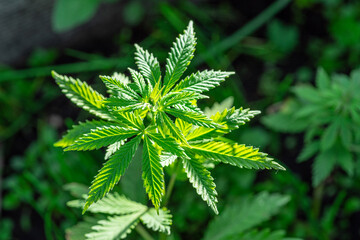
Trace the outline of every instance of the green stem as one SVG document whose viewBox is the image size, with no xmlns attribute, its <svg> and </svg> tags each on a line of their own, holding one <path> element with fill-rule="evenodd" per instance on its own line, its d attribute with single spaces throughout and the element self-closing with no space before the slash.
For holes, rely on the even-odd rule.
<svg viewBox="0 0 360 240">
<path fill-rule="evenodd" d="M 170 199 L 174 186 L 176 179 L 180 164 L 178 163 L 179 159 L 176 163 L 175 170 L 171 176 L 166 192 L 166 194 L 163 201 L 163 207 L 166 207 Z"/>
<path fill-rule="evenodd" d="M 135 229 L 144 240 L 154 240 L 154 239 L 141 224 L 138 224 L 135 228 Z"/>
<path fill-rule="evenodd" d="M 313 210 L 312 208 L 313 217 L 316 219 L 318 219 L 322 203 L 323 193 L 324 189 L 325 181 L 324 181 L 318 185 L 314 190 L 313 195 Z"/>
</svg>

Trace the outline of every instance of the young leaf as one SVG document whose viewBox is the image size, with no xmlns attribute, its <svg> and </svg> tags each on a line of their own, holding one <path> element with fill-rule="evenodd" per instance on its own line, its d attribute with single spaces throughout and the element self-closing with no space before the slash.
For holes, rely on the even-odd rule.
<svg viewBox="0 0 360 240">
<path fill-rule="evenodd" d="M 138 223 L 140 217 L 144 214 L 146 210 L 145 211 L 141 211 L 126 215 L 109 217 L 105 220 L 100 220 L 97 225 L 92 227 L 93 231 L 85 235 L 87 240 L 109 240 L 124 239 L 132 230 Z"/>
<path fill-rule="evenodd" d="M 143 167 L 143 174 L 142 174 L 146 191 L 148 195 L 156 209 L 159 209 L 162 198 L 165 192 L 164 180 L 164 176 L 163 169 L 160 163 L 160 157 L 156 149 L 151 142 L 147 135 L 144 135 L 143 158 L 142 169 Z"/>
<path fill-rule="evenodd" d="M 316 76 L 316 86 L 320 89 L 325 89 L 329 87 L 331 82 L 330 79 L 329 75 L 327 74 L 323 68 L 318 68 Z"/>
<path fill-rule="evenodd" d="M 140 132 L 139 131 L 114 125 L 112 124 L 107 124 L 107 126 L 99 127 L 93 130 L 89 133 L 83 135 L 71 145 L 64 150 L 67 151 L 71 151 L 75 150 L 78 151 L 82 151 L 98 149 L 102 147 L 107 146 L 116 142 L 123 140 L 132 136 Z"/>
<path fill-rule="evenodd" d="M 135 44 L 136 50 L 135 57 L 136 63 L 141 73 L 145 78 L 148 82 L 149 86 L 154 87 L 156 83 L 160 80 L 161 75 L 160 66 L 157 59 L 151 54 L 146 50 L 143 49 L 143 48 L 136 44 L 136 46 Z"/>
<path fill-rule="evenodd" d="M 148 137 L 149 135 L 153 141 L 167 152 L 169 152 L 180 157 L 184 158 L 188 158 L 184 152 L 184 149 L 180 147 L 179 143 L 176 142 L 175 139 L 172 138 L 168 136 L 165 139 L 161 134 L 155 133 L 148 133 Z"/>
<path fill-rule="evenodd" d="M 190 62 L 193 57 L 193 54 L 195 50 L 196 41 L 195 34 L 193 28 L 193 23 L 191 20 L 189 24 L 183 35 L 179 36 L 174 43 L 172 48 L 167 59 L 166 72 L 164 80 L 164 84 L 165 88 L 164 93 L 166 94 L 174 85 L 180 78 L 185 71 Z"/>
<path fill-rule="evenodd" d="M 188 145 L 187 141 L 183 134 L 180 130 L 165 113 L 161 112 L 159 112 L 157 118 L 157 123 L 159 128 L 160 126 L 160 129 L 163 124 L 169 129 L 169 131 L 174 138 L 178 139 L 183 143 L 187 145 Z"/>
<path fill-rule="evenodd" d="M 193 124 L 198 126 L 202 126 L 210 128 L 216 128 L 220 127 L 220 125 L 213 122 L 212 120 L 205 116 L 201 110 L 197 108 L 191 108 L 186 106 L 182 104 L 177 104 L 172 107 L 172 108 L 168 107 L 164 110 L 168 113 L 176 117 Z"/>
<path fill-rule="evenodd" d="M 111 89 L 118 93 L 121 98 L 125 98 L 137 100 L 141 97 L 133 90 L 133 89 L 123 82 L 120 81 L 112 77 L 106 76 L 100 76 L 100 78 L 108 88 L 109 89 Z"/>
<path fill-rule="evenodd" d="M 282 166 L 274 161 L 265 154 L 258 151 L 258 149 L 252 147 L 248 147 L 244 145 L 233 144 L 224 142 L 216 141 L 212 141 L 207 143 L 195 144 L 191 144 L 191 149 L 186 147 L 186 150 L 204 157 L 205 158 L 214 160 L 233 165 L 241 168 L 258 169 L 270 169 L 285 170 Z"/>
<path fill-rule="evenodd" d="M 169 236 L 170 234 L 170 227 L 172 223 L 172 216 L 168 210 L 164 209 L 159 209 L 159 210 L 158 214 L 157 212 L 154 208 L 150 208 L 145 214 L 140 217 L 141 221 L 146 225 L 146 227 L 155 231 L 167 233 Z"/>
<path fill-rule="evenodd" d="M 58 74 L 54 71 L 52 71 L 52 75 L 56 82 L 59 86 L 64 94 L 73 102 L 78 106 L 91 113 L 99 117 L 107 120 L 111 120 L 113 119 L 106 109 L 102 107 L 102 102 L 105 98 L 101 94 L 94 90 L 84 82 L 80 81 L 79 79 L 75 79 L 70 77 L 64 76 Z"/>
<path fill-rule="evenodd" d="M 54 146 L 59 147 L 63 147 L 63 148 L 67 147 L 71 145 L 84 134 L 91 132 L 92 129 L 96 129 L 97 127 L 101 127 L 107 124 L 107 122 L 103 121 L 99 121 L 94 120 L 90 121 L 87 121 L 83 123 L 80 122 L 79 125 L 75 125 L 72 129 L 67 131 L 66 135 L 64 135 L 62 139 L 55 143 Z"/>
<path fill-rule="evenodd" d="M 109 159 L 100 170 L 93 181 L 90 187 L 89 194 L 84 207 L 83 214 L 90 206 L 93 203 L 104 197 L 106 193 L 110 191 L 120 179 L 129 165 L 141 140 L 141 136 L 137 136 L 125 144 L 113 155 Z"/>
<path fill-rule="evenodd" d="M 226 72 L 210 70 L 204 70 L 206 71 L 199 72 L 192 74 L 181 81 L 175 87 L 172 92 L 183 91 L 192 91 L 200 93 L 207 91 L 217 86 L 222 82 L 228 77 L 233 74 L 235 73 L 233 72 Z"/>
<path fill-rule="evenodd" d="M 278 213 L 283 206 L 291 199 L 287 196 L 276 194 L 270 194 L 266 192 L 262 192 L 256 196 L 243 198 L 239 202 L 228 207 L 216 218 L 210 223 L 205 235 L 204 240 L 213 240 L 232 239 L 246 230 L 256 226 L 262 222 L 269 220 L 274 214 Z"/>
<path fill-rule="evenodd" d="M 217 193 L 215 189 L 216 185 L 213 181 L 214 180 L 211 176 L 209 171 L 197 160 L 193 158 L 184 159 L 183 157 L 182 162 L 187 176 L 199 195 L 201 196 L 203 200 L 207 202 L 208 206 L 210 206 L 217 215 L 219 213 L 216 206 L 217 200 Z"/>
<path fill-rule="evenodd" d="M 176 104 L 180 104 L 184 103 L 185 104 L 190 102 L 190 101 L 207 98 L 209 97 L 195 92 L 182 91 L 184 92 L 172 92 L 164 96 L 162 100 L 164 106 L 170 106 Z"/>
<path fill-rule="evenodd" d="M 136 85 L 139 90 L 140 94 L 143 96 L 147 95 L 146 94 L 146 84 L 144 79 L 142 75 L 138 72 L 130 68 L 129 69 L 129 70 Z"/>
</svg>

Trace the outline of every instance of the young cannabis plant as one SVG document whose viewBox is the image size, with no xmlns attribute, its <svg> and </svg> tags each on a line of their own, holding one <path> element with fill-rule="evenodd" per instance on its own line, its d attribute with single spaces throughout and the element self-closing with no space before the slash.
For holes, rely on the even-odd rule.
<svg viewBox="0 0 360 240">
<path fill-rule="evenodd" d="M 129 69 L 133 81 L 124 75 L 118 74 L 111 76 L 99 76 L 109 90 L 109 97 L 105 97 L 80 80 L 60 75 L 52 71 L 53 76 L 65 95 L 77 105 L 102 119 L 83 122 L 75 126 L 55 145 L 63 148 L 67 151 L 80 151 L 91 150 L 107 147 L 105 159 L 106 161 L 92 182 L 83 210 L 84 213 L 91 205 L 104 197 L 118 182 L 130 163 L 141 141 L 143 145 L 142 176 L 146 191 L 155 208 L 160 209 L 165 190 L 164 172 L 163 168 L 175 162 L 181 165 L 193 186 L 205 202 L 217 213 L 217 195 L 214 182 L 209 172 L 203 165 L 204 161 L 210 161 L 226 163 L 242 168 L 267 169 L 285 169 L 256 148 L 235 143 L 222 136 L 244 124 L 260 112 L 247 109 L 226 109 L 209 118 L 197 107 L 196 100 L 207 98 L 203 93 L 217 86 L 233 73 L 210 70 L 200 71 L 181 78 L 192 58 L 195 50 L 196 40 L 192 22 L 190 22 L 184 33 L 177 38 L 167 58 L 165 75 L 162 80 L 159 62 L 151 53 L 136 45 L 135 61 L 140 71 Z"/>
<path fill-rule="evenodd" d="M 336 166 L 340 166 L 349 176 L 353 175 L 359 162 L 360 131 L 358 130 L 360 123 L 360 95 L 358 91 L 360 87 L 360 70 L 355 70 L 351 72 L 350 76 L 335 74 L 331 77 L 321 68 L 317 71 L 316 82 L 316 87 L 308 85 L 297 86 L 293 88 L 295 98 L 288 100 L 278 112 L 263 118 L 263 123 L 275 130 L 282 132 L 305 132 L 304 147 L 298 158 L 299 161 L 303 161 L 308 160 L 314 157 L 313 172 L 313 185 L 317 186 L 323 182 L 332 172 Z"/>
</svg>

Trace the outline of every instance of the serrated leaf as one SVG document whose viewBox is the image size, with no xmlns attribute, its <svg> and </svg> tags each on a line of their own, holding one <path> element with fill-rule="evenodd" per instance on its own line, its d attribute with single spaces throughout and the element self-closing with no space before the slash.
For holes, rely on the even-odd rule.
<svg viewBox="0 0 360 240">
<path fill-rule="evenodd" d="M 139 45 L 135 44 L 136 49 L 135 56 L 136 63 L 141 73 L 148 82 L 148 83 L 151 87 L 154 87 L 156 83 L 160 80 L 161 76 L 160 66 L 158 60 L 150 53 L 146 50 L 145 50 L 141 47 Z M 149 88 L 150 91 L 152 91 L 152 88 L 151 89 Z"/>
<path fill-rule="evenodd" d="M 321 148 L 323 151 L 328 149 L 332 147 L 335 143 L 336 140 L 338 136 L 338 123 L 339 122 L 335 121 L 334 122 L 330 124 L 331 125 L 327 127 L 321 137 Z"/>
<path fill-rule="evenodd" d="M 164 80 L 164 84 L 165 88 L 164 92 L 167 93 L 174 85 L 180 78 L 187 68 L 190 63 L 192 58 L 193 58 L 193 54 L 195 50 L 196 41 L 195 34 L 193 28 L 193 23 L 194 22 L 190 21 L 188 26 L 184 33 L 179 36 L 173 44 L 173 46 L 166 61 L 167 62 L 166 67 L 166 72 Z"/>
<path fill-rule="evenodd" d="M 216 207 L 217 199 L 217 193 L 215 189 L 216 186 L 213 180 L 215 180 L 211 176 L 209 171 L 203 166 L 199 160 L 192 158 L 187 159 L 182 159 L 183 166 L 188 178 L 190 182 L 196 190 L 197 193 L 201 196 L 203 200 L 207 202 L 208 206 L 210 206 L 215 213 L 218 214 L 217 205 Z"/>
<path fill-rule="evenodd" d="M 141 216 L 140 220 L 144 223 L 146 227 L 155 231 L 162 232 L 166 233 L 166 234 L 170 235 L 170 227 L 172 223 L 172 215 L 171 215 L 169 210 L 163 209 L 159 209 L 158 213 L 155 208 L 150 208 L 145 214 Z"/>
<path fill-rule="evenodd" d="M 209 97 L 195 92 L 182 91 L 184 92 L 171 92 L 166 95 L 162 98 L 162 101 L 165 107 L 170 106 L 176 104 L 189 103 L 190 101 L 207 98 Z"/>
<path fill-rule="evenodd" d="M 141 211 L 126 215 L 109 217 L 105 220 L 101 220 L 94 226 L 92 228 L 93 232 L 86 234 L 86 240 L 109 240 L 124 239 L 132 230 L 138 223 L 140 217 L 144 214 L 145 211 Z"/>
<path fill-rule="evenodd" d="M 74 125 L 72 129 L 67 131 L 67 132 L 62 138 L 62 139 L 55 143 L 54 146 L 58 147 L 62 147 L 64 148 L 69 146 L 72 144 L 83 135 L 87 133 L 91 132 L 91 130 L 108 124 L 108 123 L 104 121 L 99 121 L 94 120 L 90 121 L 87 121 L 83 123 L 80 122 L 79 125 Z"/>
<path fill-rule="evenodd" d="M 83 82 L 78 79 L 57 74 L 55 71 L 52 71 L 52 75 L 56 82 L 59 86 L 64 94 L 73 102 L 78 106 L 91 113 L 101 118 L 108 120 L 113 120 L 112 116 L 108 113 L 107 109 L 102 107 L 102 102 L 105 98 L 101 94 L 94 90 L 85 82 Z"/>
<path fill-rule="evenodd" d="M 320 142 L 316 140 L 309 143 L 306 143 L 297 159 L 299 163 L 307 160 L 315 155 L 320 149 Z"/>
<path fill-rule="evenodd" d="M 193 91 L 199 93 L 203 93 L 201 92 L 207 91 L 217 86 L 222 82 L 228 77 L 233 74 L 235 73 L 233 72 L 228 72 L 209 70 L 203 70 L 205 71 L 198 72 L 187 77 L 183 80 L 178 83 L 172 91 L 174 92 L 179 91 Z"/>
<path fill-rule="evenodd" d="M 229 240 L 235 240 L 239 239 L 244 240 L 285 240 L 285 231 L 281 230 L 272 231 L 269 229 L 265 229 L 263 230 L 253 230 L 249 232 L 247 232 L 243 234 L 237 235 L 239 236 L 230 237 Z"/>
<path fill-rule="evenodd" d="M 146 94 L 146 84 L 144 79 L 142 75 L 138 72 L 130 68 L 129 69 L 129 70 L 136 85 L 139 90 L 140 94 L 143 96 L 147 95 Z"/>
<path fill-rule="evenodd" d="M 236 166 L 241 168 L 258 169 L 271 169 L 284 170 L 286 169 L 272 159 L 267 157 L 267 154 L 261 153 L 258 149 L 241 145 L 224 142 L 216 141 L 212 141 L 207 143 L 197 144 L 192 144 L 191 149 L 186 147 L 187 151 L 197 154 L 207 159 L 211 159 L 215 161 L 218 161 Z"/>
<path fill-rule="evenodd" d="M 139 203 L 130 200 L 123 196 L 122 196 L 115 192 L 115 193 L 111 194 L 111 193 L 107 194 L 106 196 L 90 206 L 87 210 L 88 212 L 97 213 L 109 214 L 116 215 L 121 215 L 130 214 L 136 212 L 143 211 L 147 210 L 147 207 Z M 67 203 L 68 206 L 77 208 L 81 208 L 85 205 L 85 200 L 74 200 Z"/>
<path fill-rule="evenodd" d="M 100 78 L 104 83 L 107 87 L 109 89 L 110 89 L 118 94 L 119 98 L 125 98 L 129 99 L 138 100 L 140 97 L 129 85 L 124 83 L 125 82 L 120 81 L 115 78 L 108 76 L 100 76 Z"/>
<path fill-rule="evenodd" d="M 200 126 L 211 128 L 217 128 L 221 127 L 220 125 L 215 123 L 210 119 L 206 116 L 203 113 L 200 109 L 194 107 L 192 108 L 186 106 L 181 104 L 177 104 L 172 107 L 168 107 L 164 110 L 168 113 L 176 117 L 195 125 Z"/>
<path fill-rule="evenodd" d="M 298 98 L 302 99 L 311 103 L 318 103 L 323 101 L 323 99 L 320 95 L 318 90 L 312 86 L 304 85 L 302 86 L 297 86 L 292 88 L 292 92 L 294 92 Z"/>
<path fill-rule="evenodd" d="M 83 213 L 89 208 L 91 204 L 95 202 L 104 197 L 106 193 L 110 191 L 120 179 L 129 165 L 141 140 L 141 136 L 137 136 L 125 144 L 113 155 L 110 158 L 99 171 L 99 172 L 95 177 L 90 188 L 87 200 L 83 210 Z"/>
<path fill-rule="evenodd" d="M 97 224 L 97 223 L 101 218 L 99 220 L 99 217 L 95 218 L 96 217 L 85 217 L 83 221 L 71 227 L 66 229 L 66 240 L 85 240 L 85 234 L 89 233 L 92 231 L 91 227 Z"/>
<path fill-rule="evenodd" d="M 161 147 L 164 151 L 169 152 L 180 157 L 184 158 L 188 158 L 186 154 L 185 153 L 184 149 L 180 147 L 179 143 L 176 142 L 176 140 L 169 136 L 168 135 L 165 139 L 161 134 L 155 133 L 147 133 L 147 134 L 155 143 Z"/>
<path fill-rule="evenodd" d="M 183 134 L 185 136 L 190 132 L 193 127 L 193 125 L 189 123 L 178 118 L 175 120 L 175 124 L 180 130 Z"/>
<path fill-rule="evenodd" d="M 218 240 L 227 239 L 235 235 L 243 233 L 246 230 L 256 226 L 261 223 L 270 219 L 274 215 L 280 211 L 280 209 L 291 199 L 287 196 L 276 194 L 270 194 L 266 192 L 263 192 L 253 197 L 245 197 L 236 203 L 225 208 L 221 215 L 217 216 L 210 224 L 205 234 L 204 240 Z"/>
<path fill-rule="evenodd" d="M 166 167 L 171 165 L 171 164 L 175 162 L 175 160 L 179 157 L 177 156 L 167 152 L 162 152 L 162 154 L 160 156 L 160 165 L 161 163 L 162 167 Z"/>
<path fill-rule="evenodd" d="M 156 209 L 159 209 L 162 198 L 165 192 L 164 177 L 163 169 L 160 163 L 160 157 L 156 149 L 151 142 L 147 135 L 144 135 L 143 158 L 142 164 L 143 172 L 142 176 L 144 181 L 144 186 L 149 197 Z"/>
<path fill-rule="evenodd" d="M 103 102 L 106 106 L 111 107 L 117 107 L 121 108 L 126 107 L 130 105 L 138 104 L 139 102 L 137 100 L 126 98 L 115 97 L 112 97 L 108 98 Z"/>
<path fill-rule="evenodd" d="M 68 151 L 84 151 L 98 149 L 102 147 L 110 145 L 116 142 L 121 141 L 133 136 L 140 132 L 137 130 L 131 129 L 118 126 L 110 123 L 102 127 L 98 127 L 95 129 L 91 130 L 91 132 L 83 135 L 71 145 L 63 150 Z"/>
<path fill-rule="evenodd" d="M 335 154 L 331 151 L 327 150 L 329 151 L 322 152 L 318 154 L 314 161 L 312 169 L 313 182 L 313 186 L 316 187 L 317 186 L 328 177 L 334 168 L 336 163 L 336 159 Z"/>
<path fill-rule="evenodd" d="M 145 128 L 140 114 L 135 115 L 136 112 L 135 110 L 135 113 L 131 112 L 127 112 L 115 111 L 116 110 L 112 111 L 112 113 L 115 118 L 116 119 L 127 125 L 137 129 L 142 130 Z"/>
<path fill-rule="evenodd" d="M 296 133 L 301 132 L 308 128 L 309 126 L 309 119 L 297 119 L 292 116 L 293 115 L 281 113 L 275 113 L 277 114 L 273 114 L 262 117 L 261 122 L 266 126 L 276 131 L 287 133 Z"/>
<path fill-rule="evenodd" d="M 117 150 L 119 150 L 120 147 L 125 144 L 126 138 L 125 140 L 119 141 L 112 144 L 107 147 L 104 159 L 106 160 L 110 158 Z"/>
<path fill-rule="evenodd" d="M 157 119 L 157 123 L 159 128 L 164 124 L 167 128 L 172 136 L 177 139 L 178 139 L 183 143 L 187 145 L 188 145 L 186 138 L 184 136 L 180 130 L 166 114 L 162 112 L 159 112 L 158 115 Z"/>
<path fill-rule="evenodd" d="M 318 68 L 316 76 L 316 86 L 320 89 L 326 89 L 330 87 L 330 85 L 331 81 L 329 76 L 325 71 L 322 67 Z"/>
</svg>

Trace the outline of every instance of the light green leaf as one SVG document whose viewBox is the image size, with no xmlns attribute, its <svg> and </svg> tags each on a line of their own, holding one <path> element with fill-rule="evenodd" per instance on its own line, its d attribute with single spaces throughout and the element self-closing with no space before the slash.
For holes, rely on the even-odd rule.
<svg viewBox="0 0 360 240">
<path fill-rule="evenodd" d="M 198 72 L 187 77 L 183 80 L 178 83 L 172 91 L 174 92 L 181 91 L 191 91 L 195 92 L 200 93 L 207 91 L 217 86 L 222 82 L 228 77 L 233 74 L 235 73 L 233 72 L 228 72 L 209 70 L 204 70 L 206 71 Z"/>
<path fill-rule="evenodd" d="M 151 137 L 151 139 L 165 151 L 173 154 L 183 158 L 188 158 L 185 153 L 183 148 L 180 147 L 179 143 L 176 142 L 176 140 L 169 136 L 168 136 L 164 138 L 161 134 L 155 133 L 147 133 L 147 135 Z"/>
<path fill-rule="evenodd" d="M 84 23 L 93 17 L 97 9 L 100 2 L 99 0 L 75 0 L 77 1 L 69 0 L 57 0 L 54 7 L 53 11 L 52 20 L 52 25 L 53 29 L 57 32 L 63 32 L 69 30 L 78 26 Z"/>
<path fill-rule="evenodd" d="M 146 227 L 155 231 L 167 233 L 169 236 L 170 234 L 170 227 L 172 223 L 172 215 L 171 215 L 169 210 L 163 209 L 159 209 L 158 213 L 155 208 L 150 208 L 145 214 L 141 216 L 141 220 L 145 225 Z"/>
<path fill-rule="evenodd" d="M 208 98 L 209 97 L 195 92 L 182 91 L 184 92 L 171 92 L 166 95 L 162 98 L 162 103 L 163 101 L 164 106 L 170 106 L 176 104 L 180 104 L 184 103 L 184 104 L 188 103 L 193 100 Z"/>
<path fill-rule="evenodd" d="M 258 169 L 271 169 L 284 170 L 286 169 L 272 159 L 267 157 L 267 154 L 261 152 L 257 149 L 252 147 L 248 147 L 244 145 L 233 144 L 225 142 L 215 141 L 205 143 L 197 144 L 192 144 L 190 149 L 186 147 L 187 151 L 200 155 L 206 159 L 210 159 L 233 165 L 241 168 Z"/>
<path fill-rule="evenodd" d="M 91 113 L 101 118 L 108 120 L 113 120 L 112 116 L 108 112 L 106 108 L 103 108 L 102 103 L 105 98 L 101 94 L 94 90 L 84 82 L 83 82 L 78 79 L 57 74 L 55 71 L 52 71 L 52 75 L 56 82 L 59 86 L 64 94 L 73 102 L 78 106 Z"/>
<path fill-rule="evenodd" d="M 107 87 L 107 88 L 112 90 L 114 95 L 117 95 L 115 94 L 116 92 L 119 98 L 124 98 L 136 100 L 140 99 L 140 97 L 128 84 L 127 85 L 125 80 L 121 81 L 118 79 L 113 77 L 107 76 L 100 76 L 100 78 L 104 83 Z M 125 75 L 126 79 L 128 79 Z"/>
<path fill-rule="evenodd" d="M 110 193 L 106 195 L 106 196 L 90 206 L 87 210 L 88 212 L 97 213 L 109 214 L 116 215 L 121 215 L 130 214 L 136 212 L 143 211 L 147 210 L 147 207 L 143 205 L 136 202 L 130 200 L 123 196 L 121 196 L 116 192 L 112 194 Z M 68 206 L 77 208 L 81 208 L 85 205 L 85 200 L 73 200 L 67 203 Z"/>
<path fill-rule="evenodd" d="M 164 176 L 163 169 L 160 163 L 160 157 L 156 149 L 151 142 L 147 135 L 144 135 L 143 158 L 142 164 L 143 172 L 142 176 L 144 181 L 144 185 L 149 197 L 156 209 L 159 209 L 162 198 L 165 192 L 164 180 Z"/>
<path fill-rule="evenodd" d="M 144 214 L 146 210 L 145 211 L 141 211 L 126 215 L 109 217 L 105 220 L 100 220 L 96 225 L 92 227 L 92 232 L 85 235 L 87 240 L 109 240 L 124 239 L 132 230 L 138 223 L 140 217 Z"/>
<path fill-rule="evenodd" d="M 211 128 L 217 128 L 221 127 L 220 125 L 214 122 L 205 115 L 203 113 L 199 108 L 193 107 L 189 107 L 182 104 L 177 104 L 172 107 L 168 107 L 164 110 L 168 113 L 176 117 L 195 125 L 200 126 Z"/>
<path fill-rule="evenodd" d="M 129 69 L 129 70 L 136 85 L 139 90 L 140 94 L 143 96 L 147 95 L 146 94 L 146 84 L 144 79 L 142 75 L 138 72 L 130 68 Z"/>
<path fill-rule="evenodd" d="M 116 142 L 124 140 L 140 132 L 137 130 L 121 127 L 110 123 L 102 127 L 98 127 L 95 129 L 91 130 L 91 132 L 83 135 L 71 145 L 64 150 L 67 151 L 84 151 L 98 149 L 102 147 L 110 145 Z"/>
<path fill-rule="evenodd" d="M 193 125 L 179 118 L 178 117 L 175 121 L 175 124 L 180 130 L 183 134 L 185 136 L 190 132 L 193 127 Z"/>
<path fill-rule="evenodd" d="M 129 165 L 141 140 L 141 136 L 137 136 L 122 146 L 115 154 L 111 156 L 109 160 L 105 162 L 104 166 L 100 170 L 93 181 L 83 210 L 83 213 L 89 208 L 91 204 L 95 202 L 104 197 L 106 193 L 110 191 L 120 179 Z"/>
<path fill-rule="evenodd" d="M 175 160 L 179 157 L 176 155 L 174 155 L 170 153 L 166 152 L 162 152 L 162 154 L 160 156 L 160 162 L 162 166 L 162 167 L 166 167 L 171 165 L 171 164 L 175 162 Z"/>
<path fill-rule="evenodd" d="M 178 139 L 183 143 L 187 145 L 188 145 L 186 138 L 184 136 L 180 130 L 166 114 L 162 112 L 159 112 L 157 116 L 157 124 L 160 129 L 163 124 L 166 126 L 170 133 L 174 138 Z"/>
<path fill-rule="evenodd" d="M 200 161 L 194 158 L 184 159 L 183 157 L 182 161 L 185 171 L 190 182 L 196 190 L 198 194 L 202 197 L 203 200 L 207 202 L 208 206 L 210 206 L 215 213 L 218 214 L 217 205 L 216 207 L 217 199 L 217 193 L 215 189 L 216 185 L 215 186 L 214 180 L 211 176 L 209 171 L 202 165 Z"/>
<path fill-rule="evenodd" d="M 323 99 L 320 95 L 318 90 L 312 86 L 308 85 L 303 85 L 301 86 L 297 86 L 292 88 L 292 90 L 296 95 L 298 98 L 302 99 L 311 103 L 318 103 L 323 101 Z"/>
<path fill-rule="evenodd" d="M 278 213 L 281 209 L 290 199 L 288 196 L 276 194 L 270 194 L 266 192 L 263 192 L 253 197 L 245 197 L 236 203 L 225 208 L 225 210 L 210 223 L 205 235 L 204 240 L 219 240 L 228 239 L 232 236 L 240 234 L 249 229 L 255 227 L 259 224 L 270 219 L 274 215 Z"/>
<path fill-rule="evenodd" d="M 196 41 L 195 34 L 193 28 L 193 23 L 194 22 L 190 21 L 188 26 L 182 35 L 179 36 L 173 44 L 173 46 L 166 61 L 167 61 L 166 68 L 166 72 L 164 80 L 164 84 L 165 88 L 164 92 L 167 93 L 174 85 L 180 78 L 187 68 L 190 63 L 192 58 L 193 58 L 193 54 L 195 50 Z"/>
<path fill-rule="evenodd" d="M 97 127 L 101 127 L 105 125 L 108 125 L 108 123 L 104 121 L 99 121 L 93 120 L 91 121 L 87 121 L 83 123 L 80 122 L 79 125 L 74 125 L 72 129 L 67 131 L 66 135 L 63 136 L 62 139 L 55 143 L 54 146 L 59 147 L 63 147 L 63 148 L 67 147 L 71 145 L 84 134 L 91 132 L 92 129 L 96 129 Z"/>
<path fill-rule="evenodd" d="M 66 239 L 69 240 L 85 240 L 85 234 L 89 233 L 92 231 L 91 227 L 97 224 L 97 223 L 101 218 L 99 220 L 99 217 L 95 218 L 96 217 L 84 217 L 84 221 L 81 222 L 71 227 L 66 229 Z"/>
<path fill-rule="evenodd" d="M 154 87 L 156 83 L 160 80 L 161 76 L 160 66 L 158 60 L 151 54 L 146 50 L 145 50 L 141 47 L 139 45 L 135 44 L 136 49 L 135 56 L 136 63 L 141 73 L 148 82 L 149 86 Z M 152 90 L 153 89 L 149 88 L 151 92 Z"/>
</svg>

